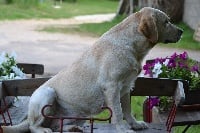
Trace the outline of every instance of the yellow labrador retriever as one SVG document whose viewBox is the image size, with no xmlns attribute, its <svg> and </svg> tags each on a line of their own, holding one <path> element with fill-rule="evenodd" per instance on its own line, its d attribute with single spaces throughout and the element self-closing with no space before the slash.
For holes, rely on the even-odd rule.
<svg viewBox="0 0 200 133">
<path fill-rule="evenodd" d="M 31 97 L 29 107 L 27 120 L 18 125 L 12 126 L 2 126 L 4 133 L 20 133 L 30 131 L 33 133 L 51 133 L 52 129 L 56 129 L 58 126 L 54 120 L 47 124 L 44 117 L 41 114 L 41 110 L 45 105 L 50 104 L 55 105 L 55 110 L 46 110 L 46 113 L 62 114 L 66 116 L 89 116 L 100 113 L 102 106 L 107 106 L 111 108 L 113 112 L 112 123 L 115 124 L 118 132 L 125 133 L 129 132 L 134 133 L 134 129 L 140 129 L 147 128 L 147 125 L 143 122 L 139 122 L 131 115 L 130 100 L 129 93 L 137 76 L 140 72 L 141 68 L 141 63 L 144 57 L 150 49 L 154 47 L 158 42 L 167 43 L 177 42 L 180 38 L 183 31 L 179 28 L 169 22 L 169 18 L 166 14 L 159 10 L 148 7 L 146 7 L 131 15 L 100 37 L 98 41 L 75 62 L 69 67 L 59 73 L 36 90 Z M 65 130 L 69 129 L 70 125 L 83 124 L 83 121 L 67 120 L 65 123 Z M 123 121 L 124 117 L 126 121 L 125 125 Z"/>
</svg>

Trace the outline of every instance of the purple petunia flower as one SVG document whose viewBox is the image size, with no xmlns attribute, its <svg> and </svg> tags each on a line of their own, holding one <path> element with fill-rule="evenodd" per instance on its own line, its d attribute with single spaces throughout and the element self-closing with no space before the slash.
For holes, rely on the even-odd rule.
<svg viewBox="0 0 200 133">
<path fill-rule="evenodd" d="M 149 64 L 145 64 L 143 67 L 143 70 L 148 70 L 149 68 Z"/>
<path fill-rule="evenodd" d="M 151 70 L 146 70 L 144 74 L 145 75 L 151 75 Z"/>
<path fill-rule="evenodd" d="M 193 65 L 195 66 L 192 66 L 191 71 L 194 72 L 198 72 L 199 71 L 199 67 L 197 65 Z"/>
<path fill-rule="evenodd" d="M 170 58 L 168 65 L 168 67 L 175 68 L 176 67 L 176 63 L 175 60 L 171 59 Z"/>
<path fill-rule="evenodd" d="M 178 66 L 181 68 L 187 68 L 187 64 L 186 66 L 183 62 L 179 61 L 181 62 L 178 62 Z"/>
<path fill-rule="evenodd" d="M 150 102 L 150 108 L 151 110 L 154 106 L 158 106 L 160 101 L 159 97 L 151 97 L 149 98 Z"/>
<path fill-rule="evenodd" d="M 145 71 L 144 75 L 150 75 L 151 77 L 152 73 L 152 69 L 151 71 L 152 67 L 153 69 L 154 63 L 148 63 L 143 66 L 144 73 Z"/>
<path fill-rule="evenodd" d="M 176 52 L 171 56 L 171 59 L 174 59 L 178 56 Z"/>
<path fill-rule="evenodd" d="M 165 58 L 157 58 L 154 60 L 154 64 L 158 63 L 162 63 L 161 64 L 167 59 Z"/>
<path fill-rule="evenodd" d="M 179 55 L 181 59 L 185 60 L 189 57 L 188 56 L 187 52 L 183 51 L 185 52 Z"/>
</svg>

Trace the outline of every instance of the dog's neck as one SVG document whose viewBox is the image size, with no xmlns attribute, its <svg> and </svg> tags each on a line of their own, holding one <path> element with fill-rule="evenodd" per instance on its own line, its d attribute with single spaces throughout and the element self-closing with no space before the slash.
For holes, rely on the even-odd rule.
<svg viewBox="0 0 200 133">
<path fill-rule="evenodd" d="M 130 22 L 128 21 L 132 21 L 134 20 L 133 16 L 131 16 L 123 21 L 123 22 L 118 24 L 112 28 L 101 37 L 103 40 L 104 36 L 106 40 L 110 40 L 112 43 L 112 44 L 116 45 L 123 44 L 125 48 L 126 47 L 129 47 L 129 50 L 136 56 L 136 60 L 139 62 L 142 62 L 143 59 L 151 48 L 153 48 L 155 44 L 150 43 L 148 39 L 143 35 L 136 30 L 132 30 L 135 29 L 137 29 L 138 25 L 138 24 L 137 20 L 134 25 L 130 25 Z M 117 39 L 117 43 L 116 41 Z"/>
<path fill-rule="evenodd" d="M 146 46 L 140 47 L 138 47 L 136 43 L 135 46 L 133 43 L 133 54 L 134 54 L 137 61 L 141 63 L 142 62 L 144 58 L 147 54 L 151 48 L 151 47 Z"/>
</svg>

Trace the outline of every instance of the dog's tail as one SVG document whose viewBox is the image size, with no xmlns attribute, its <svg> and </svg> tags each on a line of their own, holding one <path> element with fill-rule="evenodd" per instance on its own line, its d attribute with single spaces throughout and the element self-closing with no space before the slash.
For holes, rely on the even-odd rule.
<svg viewBox="0 0 200 133">
<path fill-rule="evenodd" d="M 22 133 L 30 131 L 29 130 L 29 124 L 28 120 L 26 120 L 21 123 L 17 125 L 11 126 L 2 126 L 3 133 Z"/>
</svg>

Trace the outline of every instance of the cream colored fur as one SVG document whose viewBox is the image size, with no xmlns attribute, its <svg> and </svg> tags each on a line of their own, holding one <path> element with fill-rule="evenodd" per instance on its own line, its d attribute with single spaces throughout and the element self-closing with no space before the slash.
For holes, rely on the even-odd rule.
<svg viewBox="0 0 200 133">
<path fill-rule="evenodd" d="M 123 21 L 109 30 L 109 31 L 100 37 L 98 41 L 75 62 L 70 67 L 65 69 L 52 78 L 36 90 L 31 97 L 29 106 L 28 119 L 21 125 L 3 127 L 4 133 L 20 133 L 29 130 L 33 133 L 50 133 L 53 131 L 49 128 L 50 126 L 55 130 L 57 126 L 55 120 L 51 124 L 46 124 L 47 128 L 43 127 L 45 119 L 42 117 L 41 112 L 42 107 L 47 104 L 55 104 L 55 110 L 46 110 L 46 114 L 53 112 L 56 114 L 79 116 L 90 116 L 101 112 L 101 106 L 109 106 L 113 112 L 112 123 L 116 124 L 117 132 L 126 133 L 128 132 L 133 133 L 135 129 L 143 129 L 148 127 L 144 122 L 139 122 L 131 115 L 130 100 L 130 95 L 129 93 L 134 84 L 135 79 L 141 70 L 141 63 L 144 57 L 147 53 L 156 43 L 161 42 L 165 43 L 170 42 L 176 42 L 180 39 L 182 32 L 181 30 L 169 22 L 168 16 L 164 13 L 158 10 L 152 8 L 146 7 L 128 17 Z M 64 128 L 68 129 L 67 125 L 80 124 L 81 127 L 82 121 L 73 121 L 67 120 Z M 123 118 L 124 117 L 127 123 L 124 126 Z"/>
</svg>

